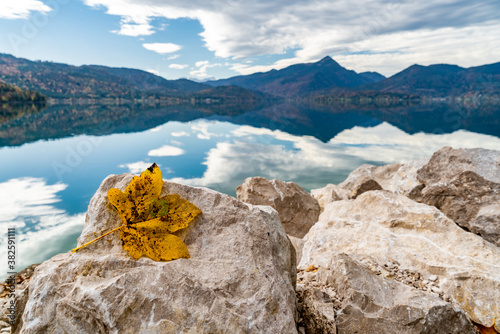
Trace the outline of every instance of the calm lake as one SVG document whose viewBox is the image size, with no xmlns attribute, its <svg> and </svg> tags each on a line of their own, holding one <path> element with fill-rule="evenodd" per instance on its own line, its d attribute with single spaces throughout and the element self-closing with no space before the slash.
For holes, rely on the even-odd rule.
<svg viewBox="0 0 500 334">
<path fill-rule="evenodd" d="M 0 125 L 0 224 L 5 235 L 8 227 L 17 227 L 17 271 L 32 263 L 40 262 L 74 247 L 83 227 L 86 210 L 90 199 L 104 178 L 110 174 L 139 173 L 154 162 L 160 166 L 165 179 L 190 185 L 208 187 L 234 196 L 236 187 L 248 177 L 259 176 L 295 182 L 307 190 L 343 181 L 351 171 L 365 163 L 380 165 L 428 157 L 442 146 L 500 149 L 500 106 L 474 104 L 464 105 L 445 103 L 387 108 L 318 106 L 288 104 L 265 106 L 218 105 L 154 107 L 135 105 L 66 105 L 52 106 L 34 113 L 8 110 L 3 112 Z M 6 238 L 0 238 L 0 279 L 5 278 L 7 270 Z M 13 113 L 18 117 L 9 119 Z"/>
</svg>

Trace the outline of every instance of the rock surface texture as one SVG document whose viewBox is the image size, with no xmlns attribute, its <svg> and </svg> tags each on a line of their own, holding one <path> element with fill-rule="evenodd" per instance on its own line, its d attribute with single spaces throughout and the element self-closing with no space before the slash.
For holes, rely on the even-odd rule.
<svg viewBox="0 0 500 334">
<path fill-rule="evenodd" d="M 348 199 L 349 195 L 349 191 L 339 187 L 339 186 L 333 184 L 329 184 L 323 188 L 315 189 L 311 190 L 311 196 L 317 200 L 322 212 L 326 204 L 336 201 L 341 200 Z"/>
<path fill-rule="evenodd" d="M 296 312 L 295 291 L 296 269 L 295 252 L 282 227 L 277 212 L 267 207 L 248 205 L 229 196 L 203 188 L 196 188 L 165 182 L 162 194 L 176 193 L 199 207 L 203 213 L 186 229 L 176 233 L 187 245 L 191 258 L 159 263 L 144 257 L 135 262 L 122 248 L 118 233 L 113 233 L 75 253 L 60 254 L 38 266 L 21 301 L 25 303 L 20 323 L 13 329 L 15 333 L 257 333 L 296 333 Z M 79 241 L 80 245 L 121 224 L 118 214 L 110 209 L 106 193 L 112 187 L 124 189 L 133 176 L 127 174 L 106 178 L 90 203 L 85 226 Z"/>
<path fill-rule="evenodd" d="M 338 329 L 344 324 L 347 332 L 359 327 L 352 322 L 358 321 L 378 333 L 379 323 L 369 321 L 376 313 L 380 320 L 396 309 L 402 312 L 406 309 L 400 296 L 408 294 L 409 289 L 420 290 L 426 295 L 415 292 L 415 303 L 420 305 L 415 316 L 409 315 L 406 320 L 418 318 L 421 325 L 429 322 L 433 313 L 422 307 L 426 299 L 432 304 L 443 308 L 433 310 L 443 317 L 462 318 L 453 308 L 438 302 L 437 298 L 460 307 L 471 320 L 486 327 L 494 327 L 500 332 L 500 249 L 478 236 L 463 230 L 436 208 L 413 201 L 406 196 L 385 191 L 367 191 L 353 200 L 337 201 L 327 204 L 317 223 L 313 226 L 305 238 L 299 269 L 306 270 L 312 266 L 330 271 L 335 283 L 329 283 L 340 297 L 349 299 L 353 304 L 348 313 L 336 314 L 336 325 Z M 339 262 L 338 255 L 344 253 L 355 262 L 362 263 L 375 272 L 380 272 L 381 278 L 376 280 L 355 265 L 346 264 L 351 260 L 345 258 Z M 470 332 L 469 324 L 461 321 L 463 333 Z M 412 330 L 432 333 L 417 325 Z M 392 294 L 380 293 L 381 289 L 400 292 Z M 399 283 L 390 288 L 386 279 Z M 407 292 L 400 287 L 401 283 L 408 286 Z M 430 298 L 428 294 L 434 294 L 436 298 Z M 455 328 L 449 332 L 461 332 Z"/>
<path fill-rule="evenodd" d="M 362 165 L 351 173 L 346 180 L 338 185 L 329 184 L 322 188 L 311 190 L 311 195 L 318 200 L 322 210 L 324 210 L 325 205 L 334 201 L 350 199 L 354 199 L 358 196 L 365 192 L 375 190 L 387 190 L 392 192 L 409 196 L 414 193 L 420 191 L 423 185 L 417 178 L 417 171 L 424 166 L 427 160 L 417 160 L 402 164 L 393 164 L 382 166 L 377 166 L 366 164 Z"/>
<path fill-rule="evenodd" d="M 0 285 L 0 333 L 11 333 L 11 328 L 10 321 L 9 317 L 10 313 L 9 309 L 11 302 L 13 299 L 10 295 L 11 291 L 11 287 L 8 285 L 7 280 Z M 19 297 L 25 294 L 31 278 L 33 274 L 35 269 L 39 264 L 33 264 L 24 269 L 18 273 L 14 275 L 16 297 L 16 301 L 15 310 L 25 307 L 21 303 L 23 302 L 22 297 L 20 301 Z M 15 320 L 19 321 L 19 318 Z"/>
<path fill-rule="evenodd" d="M 470 231 L 479 235 L 500 247 L 500 151 L 481 149 L 454 149 L 450 147 L 445 147 L 435 153 L 427 164 L 418 170 L 417 175 L 418 179 L 424 186 L 420 192 L 413 193 L 410 197 L 420 202 L 435 206 L 458 224 Z"/>
<path fill-rule="evenodd" d="M 316 199 L 315 199 L 294 182 L 285 182 L 277 180 L 270 180 L 260 177 L 252 177 L 245 180 L 243 184 L 237 187 L 236 191 L 238 199 L 246 203 L 257 205 L 268 205 L 274 208 L 279 214 L 282 223 L 286 233 L 297 238 L 301 238 L 308 232 L 310 228 L 317 220 L 320 213 L 320 207 Z"/>
<path fill-rule="evenodd" d="M 298 277 L 297 294 L 304 325 L 308 333 L 337 333 L 341 334 L 360 333 L 408 333 L 457 334 L 478 333 L 475 327 L 469 320 L 463 311 L 444 301 L 436 294 L 419 290 L 391 279 L 383 277 L 380 271 L 376 272 L 370 270 L 369 266 L 362 265 L 345 254 L 337 254 L 331 257 L 331 261 L 328 267 L 321 267 L 315 272 L 302 271 Z"/>
</svg>

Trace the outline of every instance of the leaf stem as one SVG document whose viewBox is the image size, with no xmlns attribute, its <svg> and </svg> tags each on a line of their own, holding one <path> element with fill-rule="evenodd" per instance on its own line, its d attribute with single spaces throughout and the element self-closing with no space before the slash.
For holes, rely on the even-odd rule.
<svg viewBox="0 0 500 334">
<path fill-rule="evenodd" d="M 122 225 L 102 235 L 101 236 L 94 239 L 82 245 L 81 246 L 74 249 L 72 249 L 73 254 L 74 253 L 80 249 L 87 246 L 92 243 L 110 234 L 111 233 L 121 229 L 125 227 L 127 225 Z"/>
</svg>

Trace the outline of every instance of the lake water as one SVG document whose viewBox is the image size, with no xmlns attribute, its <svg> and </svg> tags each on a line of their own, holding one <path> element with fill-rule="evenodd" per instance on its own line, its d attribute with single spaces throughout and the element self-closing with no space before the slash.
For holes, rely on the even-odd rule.
<svg viewBox="0 0 500 334">
<path fill-rule="evenodd" d="M 317 106 L 284 104 L 269 106 L 216 105 L 167 107 L 90 105 L 70 105 L 52 106 L 35 113 L 17 112 L 17 117 L 0 123 L 0 226 L 4 237 L 0 239 L 0 275 L 3 280 L 7 272 L 6 235 L 8 227 L 17 227 L 17 270 L 73 248 L 82 229 L 86 210 L 90 199 L 104 178 L 110 174 L 138 173 L 156 161 L 166 179 L 190 185 L 208 187 L 234 196 L 236 187 L 248 177 L 259 176 L 295 182 L 307 190 L 343 181 L 351 171 L 365 163 L 380 165 L 428 157 L 442 146 L 500 149 L 500 106 L 435 104 L 386 108 Z"/>
</svg>

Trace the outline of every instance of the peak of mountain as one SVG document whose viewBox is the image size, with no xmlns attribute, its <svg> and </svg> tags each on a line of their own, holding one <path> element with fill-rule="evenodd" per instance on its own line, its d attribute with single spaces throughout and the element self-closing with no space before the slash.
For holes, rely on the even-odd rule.
<svg viewBox="0 0 500 334">
<path fill-rule="evenodd" d="M 334 62 L 337 63 L 329 56 L 325 56 L 325 57 L 321 59 L 318 63 L 321 63 L 319 64 L 324 63 Z"/>
<path fill-rule="evenodd" d="M 336 61 L 329 56 L 327 56 L 325 57 L 319 61 L 313 64 L 319 65 L 323 65 L 336 66 L 341 67 Z"/>
<path fill-rule="evenodd" d="M 256 73 L 245 76 L 238 76 L 227 79 L 206 82 L 215 86 L 230 85 L 234 85 L 282 97 L 289 97 L 310 94 L 314 92 L 335 87 L 354 87 L 374 82 L 372 80 L 360 75 L 351 70 L 347 70 L 331 58 L 328 56 L 317 62 L 313 63 L 295 64 L 280 70 L 273 70 L 262 73 Z"/>
</svg>

